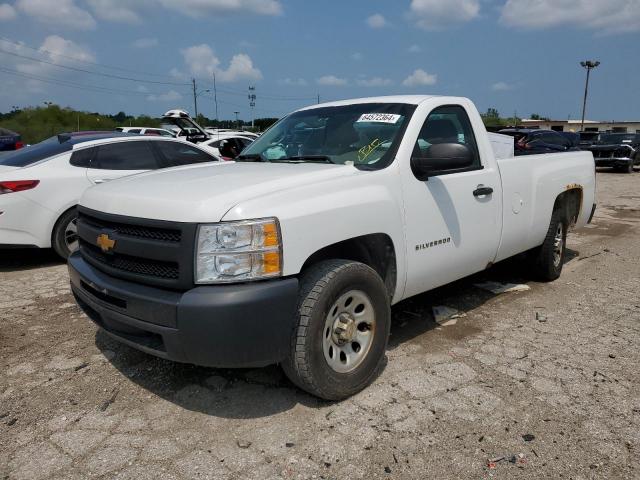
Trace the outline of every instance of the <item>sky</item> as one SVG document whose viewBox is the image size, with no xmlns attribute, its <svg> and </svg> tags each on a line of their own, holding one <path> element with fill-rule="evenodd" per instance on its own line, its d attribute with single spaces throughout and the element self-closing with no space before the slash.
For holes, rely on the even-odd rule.
<svg viewBox="0 0 640 480">
<path fill-rule="evenodd" d="M 602 64 L 592 72 L 586 118 L 594 120 L 640 120 L 640 0 L 128 0 L 0 0 L 0 112 L 52 102 L 89 112 L 160 115 L 170 108 L 182 108 L 194 113 L 192 78 L 196 80 L 198 111 L 215 119 L 213 78 L 215 73 L 219 119 L 252 118 L 247 97 L 249 86 L 255 86 L 255 117 L 278 117 L 300 107 L 321 101 L 395 94 L 429 94 L 458 95 L 471 98 L 482 112 L 494 107 L 504 116 L 527 117 L 535 113 L 555 119 L 580 118 L 586 71 L 580 65 L 581 60 L 598 60 Z"/>
</svg>

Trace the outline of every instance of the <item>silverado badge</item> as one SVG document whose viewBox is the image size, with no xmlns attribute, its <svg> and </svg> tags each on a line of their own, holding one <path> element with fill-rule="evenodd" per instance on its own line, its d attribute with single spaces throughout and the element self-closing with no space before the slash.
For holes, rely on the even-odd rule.
<svg viewBox="0 0 640 480">
<path fill-rule="evenodd" d="M 111 239 L 108 234 L 103 233 L 98 236 L 96 241 L 97 245 L 101 248 L 102 251 L 106 253 L 113 249 L 115 245 L 115 240 Z"/>
</svg>

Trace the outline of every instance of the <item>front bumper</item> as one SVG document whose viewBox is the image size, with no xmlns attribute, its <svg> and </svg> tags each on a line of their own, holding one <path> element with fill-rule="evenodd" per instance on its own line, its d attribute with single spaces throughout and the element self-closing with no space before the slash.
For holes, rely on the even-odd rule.
<svg viewBox="0 0 640 480">
<path fill-rule="evenodd" d="M 624 167 L 629 165 L 631 163 L 632 165 L 634 161 L 632 158 L 620 157 L 612 157 L 608 158 L 594 158 L 596 166 L 611 167 Z"/>
<path fill-rule="evenodd" d="M 291 278 L 235 285 L 199 286 L 185 292 L 178 292 L 147 286 L 110 277 L 88 263 L 76 252 L 69 259 L 69 269 L 72 291 L 79 305 L 91 320 L 113 338 L 134 348 L 165 359 L 211 367 L 258 367 L 280 362 L 289 354 L 291 334 L 294 328 L 298 291 L 298 278 Z"/>
</svg>

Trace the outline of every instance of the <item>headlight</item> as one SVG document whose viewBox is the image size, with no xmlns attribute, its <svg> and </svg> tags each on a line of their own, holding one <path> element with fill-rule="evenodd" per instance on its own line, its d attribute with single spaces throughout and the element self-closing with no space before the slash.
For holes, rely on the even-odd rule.
<svg viewBox="0 0 640 480">
<path fill-rule="evenodd" d="M 273 218 L 235 222 L 226 222 L 199 226 L 197 238 L 195 283 L 213 283 L 236 282 L 276 277 L 282 274 L 282 261 L 280 231 L 277 219 Z"/>
</svg>

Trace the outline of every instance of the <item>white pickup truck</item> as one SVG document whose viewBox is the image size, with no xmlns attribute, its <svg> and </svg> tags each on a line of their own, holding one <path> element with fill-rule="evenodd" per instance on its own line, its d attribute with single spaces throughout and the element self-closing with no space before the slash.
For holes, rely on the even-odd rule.
<svg viewBox="0 0 640 480">
<path fill-rule="evenodd" d="M 494 137 L 494 146 L 473 103 L 464 97 L 394 96 L 335 102 L 304 108 L 286 116 L 243 151 L 235 162 L 180 167 L 114 181 L 88 190 L 80 201 L 78 227 L 81 249 L 68 260 L 73 291 L 87 315 L 111 336 L 135 348 L 171 360 L 218 367 L 246 367 L 280 363 L 291 380 L 303 389 L 325 399 L 343 399 L 368 386 L 382 367 L 389 334 L 391 304 L 474 273 L 516 254 L 528 252 L 530 272 L 545 281 L 559 277 L 563 264 L 567 228 L 588 224 L 595 208 L 595 167 L 590 152 L 575 152 L 495 159 L 501 137 Z"/>
</svg>

